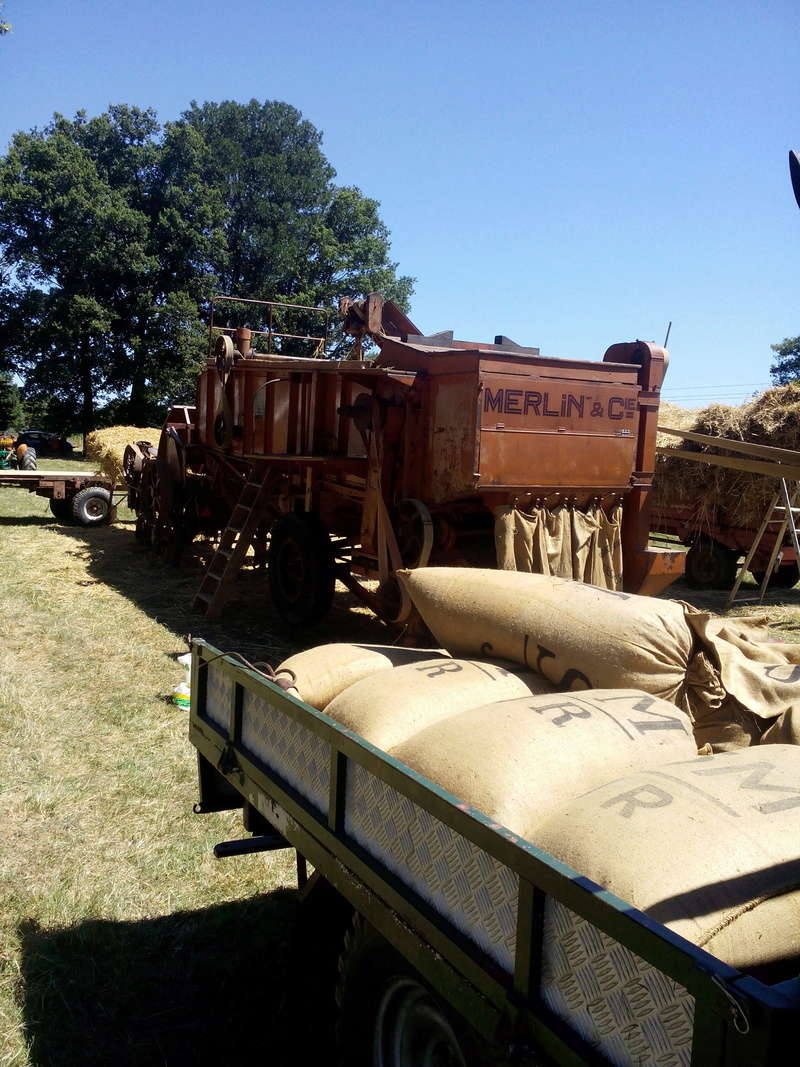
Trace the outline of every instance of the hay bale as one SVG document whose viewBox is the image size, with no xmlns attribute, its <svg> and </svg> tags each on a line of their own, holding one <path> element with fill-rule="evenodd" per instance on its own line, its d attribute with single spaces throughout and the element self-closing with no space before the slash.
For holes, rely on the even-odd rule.
<svg viewBox="0 0 800 1067">
<path fill-rule="evenodd" d="M 655 507 L 681 506 L 691 508 L 699 525 L 719 524 L 748 527 L 758 526 L 775 491 L 773 481 L 758 475 L 715 467 L 660 454 L 656 462 L 653 499 Z M 800 383 L 771 388 L 740 407 L 717 404 L 693 412 L 662 402 L 659 424 L 736 441 L 747 441 L 800 451 Z M 658 439 L 659 446 L 711 455 L 731 455 L 721 449 L 661 434 Z"/>
<path fill-rule="evenodd" d="M 157 445 L 161 432 L 159 428 L 147 428 L 128 426 L 116 426 L 93 431 L 85 436 L 84 453 L 87 458 L 97 461 L 100 470 L 110 478 L 116 485 L 123 482 L 122 461 L 126 445 L 143 439 Z"/>
</svg>

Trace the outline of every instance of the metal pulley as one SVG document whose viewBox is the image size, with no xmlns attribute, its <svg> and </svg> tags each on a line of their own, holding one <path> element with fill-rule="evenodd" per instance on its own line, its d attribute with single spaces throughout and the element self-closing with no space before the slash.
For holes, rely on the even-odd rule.
<svg viewBox="0 0 800 1067">
<path fill-rule="evenodd" d="M 221 381 L 224 383 L 233 367 L 236 351 L 232 340 L 227 334 L 221 334 L 217 338 L 214 344 L 214 355 L 216 368 Z"/>
</svg>

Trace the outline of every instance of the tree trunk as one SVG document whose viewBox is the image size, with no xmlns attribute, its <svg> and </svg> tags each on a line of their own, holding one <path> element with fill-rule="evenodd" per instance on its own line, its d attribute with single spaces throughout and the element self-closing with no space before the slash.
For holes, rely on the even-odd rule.
<svg viewBox="0 0 800 1067">
<path fill-rule="evenodd" d="M 92 375 L 92 357 L 89 351 L 84 350 L 81 354 L 80 367 L 80 374 L 82 401 L 81 412 L 81 429 L 84 434 L 95 429 L 94 420 L 95 416 Z"/>
<path fill-rule="evenodd" d="M 147 408 L 146 385 L 144 367 L 140 360 L 136 360 L 131 383 L 131 389 L 127 406 L 127 418 L 130 425 L 137 426 L 143 426 L 147 424 Z"/>
</svg>

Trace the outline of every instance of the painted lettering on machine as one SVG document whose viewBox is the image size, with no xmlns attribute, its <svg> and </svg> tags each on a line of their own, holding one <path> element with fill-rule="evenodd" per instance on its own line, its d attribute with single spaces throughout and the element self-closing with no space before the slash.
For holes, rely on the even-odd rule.
<svg viewBox="0 0 800 1067">
<path fill-rule="evenodd" d="M 584 421 L 590 424 L 595 421 L 607 421 L 618 424 L 635 418 L 637 410 L 637 399 L 633 390 L 604 387 L 582 391 L 574 388 L 560 388 L 558 383 L 541 383 L 541 388 L 521 388 L 485 383 L 483 391 L 483 406 L 484 424 L 490 423 L 493 417 L 519 416 L 522 420 L 514 419 L 515 424 L 521 422 L 539 424 L 553 420 Z"/>
</svg>

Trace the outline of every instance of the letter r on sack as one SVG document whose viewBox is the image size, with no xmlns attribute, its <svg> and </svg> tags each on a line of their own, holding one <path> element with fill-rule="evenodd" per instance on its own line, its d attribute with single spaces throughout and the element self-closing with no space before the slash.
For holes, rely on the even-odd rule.
<svg viewBox="0 0 800 1067">
<path fill-rule="evenodd" d="M 649 785 L 644 785 L 613 797 L 603 803 L 601 808 L 608 808 L 618 804 L 622 805 L 619 814 L 625 818 L 631 818 L 637 807 L 647 809 L 657 808 L 671 804 L 673 798 L 669 793 L 655 786 Z"/>
</svg>

